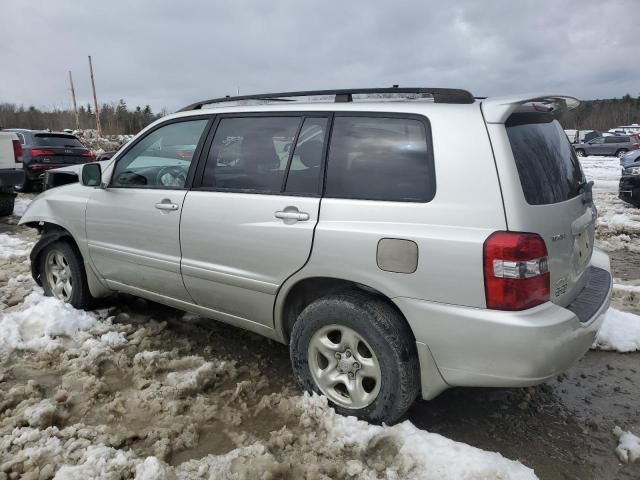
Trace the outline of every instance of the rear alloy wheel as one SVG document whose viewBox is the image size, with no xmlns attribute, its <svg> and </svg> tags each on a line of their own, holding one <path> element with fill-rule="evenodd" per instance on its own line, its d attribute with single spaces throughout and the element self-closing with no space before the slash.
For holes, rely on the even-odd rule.
<svg viewBox="0 0 640 480">
<path fill-rule="evenodd" d="M 306 307 L 297 318 L 291 333 L 290 353 L 295 379 L 304 390 L 324 394 L 338 413 L 355 416 L 373 422 L 393 423 L 402 417 L 417 397 L 420 390 L 419 366 L 415 341 L 411 329 L 396 308 L 382 297 L 372 295 L 357 289 L 320 298 Z"/>
<path fill-rule="evenodd" d="M 328 325 L 315 332 L 310 341 L 307 356 L 311 375 L 319 389 L 334 403 L 343 407 L 359 409 L 366 407 L 374 401 L 380 391 L 381 379 L 380 365 L 376 356 L 364 338 L 351 328 L 339 325 Z"/>
<path fill-rule="evenodd" d="M 76 250 L 68 241 L 59 240 L 45 246 L 39 256 L 39 273 L 45 295 L 55 297 L 64 303 L 68 303 L 77 308 L 85 309 L 90 308 L 94 300 L 89 291 L 81 255 Z"/>
<path fill-rule="evenodd" d="M 618 157 L 618 158 L 623 156 L 629 151 L 625 149 L 621 149 L 616 152 L 616 157 Z"/>
<path fill-rule="evenodd" d="M 576 149 L 575 151 L 577 156 L 580 157 L 585 157 L 586 155 L 585 151 L 582 149 Z"/>
</svg>

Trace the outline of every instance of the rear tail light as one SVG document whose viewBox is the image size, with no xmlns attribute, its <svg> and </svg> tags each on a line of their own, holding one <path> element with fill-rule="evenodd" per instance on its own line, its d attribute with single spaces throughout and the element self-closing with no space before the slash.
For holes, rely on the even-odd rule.
<svg viewBox="0 0 640 480">
<path fill-rule="evenodd" d="M 22 146 L 19 140 L 14 140 L 12 141 L 14 153 L 14 158 L 16 163 L 22 163 L 22 153 L 23 155 Z"/>
<path fill-rule="evenodd" d="M 81 154 L 81 156 L 90 158 L 92 162 L 96 160 L 96 156 L 95 155 L 92 151 L 88 150 L 87 150 Z"/>
<path fill-rule="evenodd" d="M 550 275 L 548 271 L 547 249 L 544 241 L 538 234 L 511 232 L 495 232 L 487 238 L 484 244 L 483 251 L 485 291 L 487 308 L 499 310 L 507 310 L 511 311 L 527 309 L 548 301 L 550 297 Z"/>
<path fill-rule="evenodd" d="M 50 150 L 34 148 L 31 150 L 31 154 L 33 157 L 44 156 L 54 156 L 55 152 Z"/>
</svg>

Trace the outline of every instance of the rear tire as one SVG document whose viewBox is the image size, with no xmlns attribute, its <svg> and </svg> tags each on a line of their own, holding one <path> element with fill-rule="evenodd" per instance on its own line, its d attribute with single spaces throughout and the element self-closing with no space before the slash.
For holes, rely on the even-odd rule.
<svg viewBox="0 0 640 480">
<path fill-rule="evenodd" d="M 39 272 L 45 296 L 53 296 L 65 303 L 70 303 L 74 308 L 89 309 L 94 305 L 95 300 L 89 291 L 82 257 L 75 246 L 64 240 L 59 240 L 45 246 L 39 254 Z"/>
<path fill-rule="evenodd" d="M 15 195 L 11 193 L 0 193 L 0 217 L 3 217 L 12 215 L 14 209 L 15 199 Z"/>
<path fill-rule="evenodd" d="M 306 307 L 295 322 L 291 335 L 290 353 L 295 379 L 304 390 L 326 395 L 337 413 L 350 415 L 373 422 L 394 423 L 404 415 L 416 398 L 420 390 L 419 364 L 414 336 L 406 322 L 395 308 L 382 299 L 355 289 L 321 298 Z"/>
<path fill-rule="evenodd" d="M 586 154 L 585 150 L 581 149 L 576 149 L 575 151 L 577 156 L 580 157 L 585 157 L 586 155 Z"/>
<path fill-rule="evenodd" d="M 628 150 L 624 149 L 619 149 L 616 153 L 616 157 L 620 158 L 621 157 L 628 153 Z"/>
</svg>

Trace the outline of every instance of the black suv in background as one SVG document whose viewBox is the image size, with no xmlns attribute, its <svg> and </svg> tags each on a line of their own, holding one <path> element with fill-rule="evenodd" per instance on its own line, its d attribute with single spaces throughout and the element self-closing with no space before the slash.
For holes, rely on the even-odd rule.
<svg viewBox="0 0 640 480">
<path fill-rule="evenodd" d="M 35 184 L 41 184 L 44 176 L 45 171 L 73 164 L 80 164 L 95 161 L 95 156 L 91 150 L 86 147 L 72 134 L 60 132 L 41 131 L 22 129 L 4 129 L 7 131 L 14 132 L 18 137 L 22 146 L 22 162 L 25 173 L 24 183 L 15 190 L 26 192 L 31 191 Z"/>
<path fill-rule="evenodd" d="M 640 208 L 640 159 L 635 162 L 627 165 L 623 169 L 619 184 L 619 198 L 624 201 L 630 204 Z"/>
<path fill-rule="evenodd" d="M 587 156 L 615 156 L 620 157 L 632 150 L 640 148 L 640 139 L 634 135 L 617 135 L 615 136 L 597 137 L 583 143 L 574 144 L 575 153 L 580 157 Z"/>
</svg>

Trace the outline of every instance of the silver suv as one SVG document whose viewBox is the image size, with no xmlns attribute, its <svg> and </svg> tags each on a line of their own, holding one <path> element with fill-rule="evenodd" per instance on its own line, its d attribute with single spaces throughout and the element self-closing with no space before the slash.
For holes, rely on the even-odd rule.
<svg viewBox="0 0 640 480">
<path fill-rule="evenodd" d="M 123 291 L 237 326 L 289 344 L 294 376 L 303 389 L 325 394 L 339 412 L 378 422 L 396 422 L 418 396 L 430 400 L 447 388 L 458 386 L 514 387 L 537 384 L 567 369 L 591 346 L 609 303 L 612 285 L 608 256 L 594 248 L 595 207 L 581 167 L 553 111 L 556 105 L 575 106 L 576 99 L 554 95 L 501 97 L 478 100 L 462 89 L 394 89 L 300 92 L 201 101 L 148 127 L 108 162 L 76 166 L 81 181 L 47 190 L 34 201 L 20 222 L 43 232 L 31 255 L 33 274 L 46 293 L 79 308 L 91 307 L 93 299 Z M 319 97 L 325 101 L 285 101 L 306 96 Z"/>
</svg>

